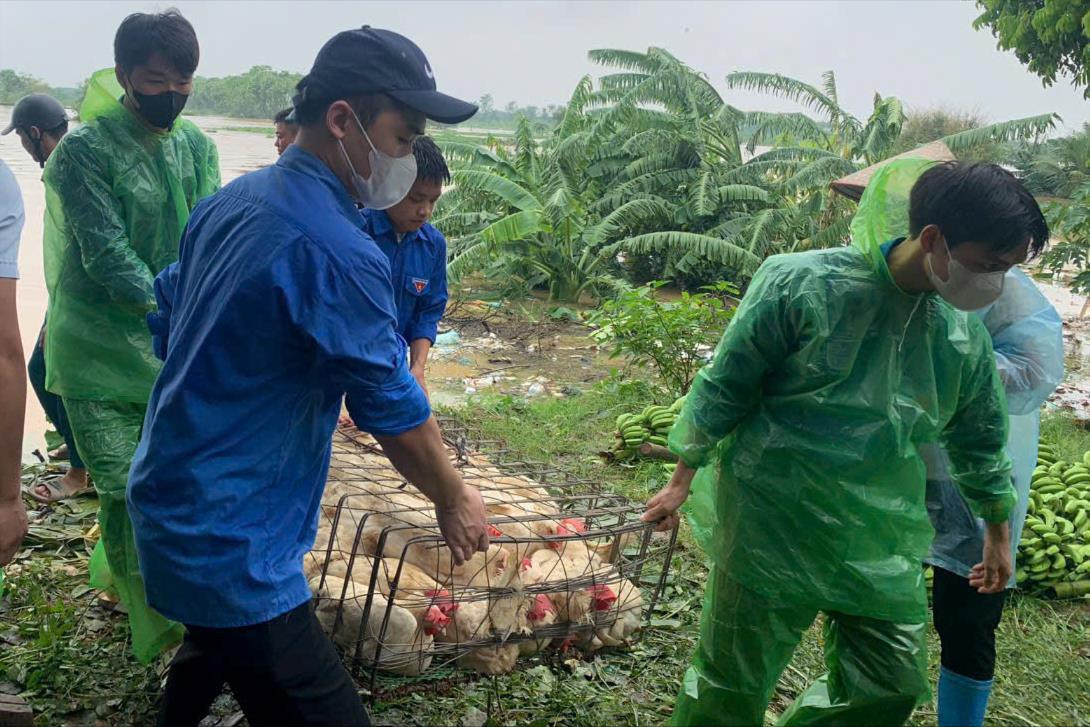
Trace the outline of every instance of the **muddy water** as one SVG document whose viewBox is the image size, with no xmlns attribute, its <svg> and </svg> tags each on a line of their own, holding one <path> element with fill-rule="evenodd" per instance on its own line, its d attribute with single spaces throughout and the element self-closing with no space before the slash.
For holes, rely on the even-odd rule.
<svg viewBox="0 0 1090 727">
<path fill-rule="evenodd" d="M 470 326 L 463 329 L 464 336 L 456 347 L 438 347 L 428 363 L 428 382 L 432 399 L 435 404 L 458 405 L 475 392 L 495 392 L 535 396 L 558 396 L 604 376 L 611 364 L 589 341 L 578 326 L 550 327 L 548 333 L 530 339 L 523 336 L 496 337 Z M 23 194 L 26 218 L 20 251 L 20 280 L 18 290 L 18 308 L 24 350 L 28 358 L 46 312 L 47 299 L 42 260 L 42 231 L 44 211 L 44 196 L 40 169 L 23 150 L 16 135 L 0 136 L 0 157 L 13 169 Z M 258 131 L 269 126 L 262 122 L 226 118 L 191 116 L 194 121 L 214 139 L 219 151 L 222 181 L 226 184 L 240 175 L 276 161 L 272 138 Z M 32 391 L 28 388 L 23 455 L 44 448 L 45 417 Z M 0 105 L 0 128 L 6 125 L 12 108 Z M 254 127 L 255 132 L 227 130 L 232 127 Z"/>
<path fill-rule="evenodd" d="M 22 192 L 26 216 L 19 256 L 21 278 L 18 285 L 17 304 L 24 351 L 28 358 L 36 339 L 47 308 L 47 293 L 44 280 L 42 246 L 42 233 L 44 210 L 44 192 L 41 180 L 41 170 L 24 151 L 16 134 L 0 136 L 0 156 L 14 172 Z M 272 138 L 259 133 L 223 130 L 228 127 L 263 126 L 260 122 L 214 117 L 189 117 L 210 134 L 219 148 L 222 178 L 225 183 L 244 173 L 275 161 L 276 155 Z M 32 391 L 28 385 L 24 443 L 24 455 L 44 446 L 45 417 Z M 6 127 L 10 118 L 11 106 L 0 106 L 0 128 Z"/>
</svg>

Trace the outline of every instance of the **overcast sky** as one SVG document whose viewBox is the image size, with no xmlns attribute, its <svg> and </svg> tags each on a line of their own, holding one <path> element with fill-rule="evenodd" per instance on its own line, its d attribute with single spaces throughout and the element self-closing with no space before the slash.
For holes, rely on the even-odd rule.
<svg viewBox="0 0 1090 727">
<path fill-rule="evenodd" d="M 75 85 L 97 68 L 112 65 L 112 38 L 119 21 L 129 12 L 176 6 L 193 22 L 202 45 L 199 75 L 218 76 L 242 72 L 257 63 L 305 73 L 321 43 L 340 30 L 365 24 L 393 29 L 411 37 L 424 49 L 435 69 L 440 89 L 472 100 L 491 92 L 499 107 L 509 101 L 538 105 L 564 102 L 580 76 L 600 70 L 586 59 L 588 49 L 664 47 L 721 86 L 724 75 L 734 69 L 780 72 L 817 84 L 824 69 L 836 71 L 842 102 L 856 115 L 867 116 L 875 92 L 900 97 L 910 108 L 945 107 L 976 110 L 992 121 L 1056 111 L 1071 129 L 1090 119 L 1090 106 L 1065 78 L 1048 90 L 1009 53 L 997 50 L 991 33 L 971 29 L 977 10 L 972 2 L 909 0 L 714 2 L 445 2 L 185 1 L 170 3 L 116 1 L 18 2 L 0 0 L 0 65 L 36 75 L 55 85 Z M 728 92 L 727 100 L 743 108 L 785 109 L 792 105 L 738 92 Z"/>
</svg>

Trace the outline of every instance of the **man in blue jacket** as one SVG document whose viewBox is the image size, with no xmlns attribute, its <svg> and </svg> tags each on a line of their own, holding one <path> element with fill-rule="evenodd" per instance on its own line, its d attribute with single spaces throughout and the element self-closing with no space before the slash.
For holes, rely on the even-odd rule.
<svg viewBox="0 0 1090 727">
<path fill-rule="evenodd" d="M 446 241 L 441 232 L 428 222 L 445 183 L 450 181 L 450 173 L 440 149 L 430 137 L 420 136 L 412 143 L 417 172 L 416 180 L 405 199 L 386 210 L 368 209 L 364 211 L 366 230 L 389 260 L 394 299 L 397 310 L 397 331 L 409 343 L 411 372 L 426 393 L 425 368 L 430 349 L 434 343 L 448 298 L 446 279 Z"/>
<path fill-rule="evenodd" d="M 301 560 L 313 545 L 330 456 L 330 443 L 343 397 L 356 424 L 376 437 L 394 466 L 435 503 L 438 525 L 457 565 L 488 546 L 482 499 L 451 466 L 425 395 L 408 370 L 405 343 L 397 333 L 389 265 L 366 232 L 357 205 L 385 209 L 404 198 L 417 176 L 410 146 L 429 118 L 450 124 L 469 119 L 477 107 L 437 92 L 432 69 L 418 46 L 396 33 L 366 27 L 337 34 L 322 48 L 293 101 L 301 132 L 276 164 L 241 177 L 195 208 L 181 243 L 179 261 L 155 279 L 159 312 L 149 319 L 155 351 L 166 358 L 151 395 L 143 436 L 133 464 L 128 495 L 149 604 L 187 627 L 185 639 L 170 668 L 159 724 L 196 726 L 226 682 L 252 725 L 366 725 L 368 721 L 354 684 L 313 614 Z"/>
</svg>

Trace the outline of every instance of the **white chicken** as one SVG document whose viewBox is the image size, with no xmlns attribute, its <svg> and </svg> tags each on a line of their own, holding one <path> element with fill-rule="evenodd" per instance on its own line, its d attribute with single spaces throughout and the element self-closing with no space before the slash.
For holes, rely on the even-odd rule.
<svg viewBox="0 0 1090 727">
<path fill-rule="evenodd" d="M 519 631 L 524 636 L 532 636 L 539 630 L 554 624 L 557 618 L 557 611 L 546 594 L 542 593 L 524 598 L 524 607 L 519 615 Z M 546 648 L 551 641 L 551 637 L 546 636 L 541 638 L 523 640 L 518 643 L 520 657 L 528 657 L 538 653 Z"/>
<path fill-rule="evenodd" d="M 317 579 L 312 579 L 310 585 L 317 598 L 316 616 L 326 633 L 351 656 L 355 656 L 357 647 L 361 657 L 373 663 L 377 656 L 379 668 L 408 676 L 418 675 L 430 666 L 434 639 L 419 628 L 417 620 L 409 611 L 389 602 L 380 594 L 374 593 L 364 625 L 364 610 L 367 605 L 367 591 L 353 582 L 328 575 L 320 589 Z M 382 627 L 388 612 L 389 617 L 384 633 Z"/>
<path fill-rule="evenodd" d="M 551 550 L 540 550 L 532 555 L 530 559 L 523 561 L 520 567 L 522 582 L 527 585 L 557 583 L 562 587 L 557 589 L 533 589 L 535 593 L 544 590 L 557 612 L 557 620 L 568 621 L 577 626 L 594 626 L 594 613 L 610 610 L 616 600 L 616 593 L 611 586 L 604 582 L 608 578 L 610 569 L 597 562 L 595 558 L 583 561 L 566 558 Z M 587 585 L 571 586 L 570 581 L 577 581 Z"/>
<path fill-rule="evenodd" d="M 602 646 L 611 647 L 620 646 L 628 643 L 632 635 L 639 629 L 642 622 L 644 605 L 641 592 L 630 580 L 622 578 L 615 586 L 617 597 L 615 605 L 607 611 L 597 614 L 596 623 L 602 624 L 595 631 L 595 637 L 591 642 L 589 650 L 593 651 Z"/>
<path fill-rule="evenodd" d="M 380 515 L 373 516 L 366 524 L 360 546 L 368 553 L 379 554 L 380 542 L 385 534 L 381 547 L 381 556 L 399 558 L 404 554 L 404 560 L 418 567 L 441 583 L 452 583 L 457 585 L 500 588 L 507 587 L 513 577 L 517 575 L 516 569 L 508 569 L 510 557 L 507 551 L 495 544 L 490 544 L 487 552 L 478 552 L 462 564 L 455 566 L 449 549 L 433 530 L 403 527 Z M 420 540 L 423 535 L 429 539 Z"/>
<path fill-rule="evenodd" d="M 452 614 L 452 620 L 443 633 L 437 636 L 438 642 L 452 645 L 458 655 L 457 660 L 460 665 L 485 674 L 500 674 L 513 670 L 518 657 L 520 648 L 517 642 L 481 645 L 499 636 L 491 615 L 492 604 L 486 599 L 461 602 L 457 611 Z"/>
<path fill-rule="evenodd" d="M 353 564 L 351 577 L 360 591 L 366 593 L 374 586 L 384 597 L 413 614 L 424 633 L 432 637 L 443 631 L 451 620 L 448 614 L 457 608 L 448 599 L 445 610 L 436 600 L 440 591 L 436 582 L 409 564 L 403 566 L 391 600 L 391 582 L 397 574 L 397 560 L 390 566 L 386 561 L 380 560 L 377 578 L 373 568 L 373 558 L 359 555 Z M 414 581 L 423 586 L 416 589 L 412 585 Z"/>
</svg>

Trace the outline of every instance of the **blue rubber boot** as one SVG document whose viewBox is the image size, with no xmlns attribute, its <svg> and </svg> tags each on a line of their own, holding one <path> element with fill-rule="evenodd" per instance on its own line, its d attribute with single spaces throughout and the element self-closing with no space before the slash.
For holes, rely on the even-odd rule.
<svg viewBox="0 0 1090 727">
<path fill-rule="evenodd" d="M 975 680 L 958 674 L 941 667 L 938 683 L 938 727 L 981 727 L 983 722 L 993 682 L 992 680 L 983 681 Z"/>
</svg>

